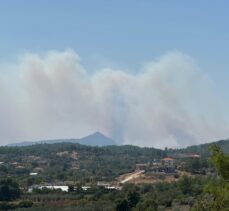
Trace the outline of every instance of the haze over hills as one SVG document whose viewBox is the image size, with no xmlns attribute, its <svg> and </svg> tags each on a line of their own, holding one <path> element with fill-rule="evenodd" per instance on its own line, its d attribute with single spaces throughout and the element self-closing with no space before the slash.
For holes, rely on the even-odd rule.
<svg viewBox="0 0 229 211">
<path fill-rule="evenodd" d="M 14 146 L 20 147 L 33 145 L 44 144 L 68 143 L 76 143 L 84 145 L 93 146 L 107 146 L 118 145 L 116 141 L 111 138 L 110 138 L 99 132 L 95 132 L 95 133 L 89 135 L 78 139 L 59 139 L 47 140 L 31 141 L 27 141 L 15 143 L 12 143 L 5 146 L 7 146 L 16 147 Z M 202 154 L 208 153 L 208 148 L 210 144 L 215 144 L 220 146 L 224 152 L 229 153 L 229 139 L 225 139 L 227 140 L 221 140 L 213 142 L 209 142 L 204 144 L 196 145 L 191 145 L 184 148 L 175 149 L 171 148 L 168 150 L 171 152 L 196 152 Z"/>
<path fill-rule="evenodd" d="M 117 143 L 112 139 L 99 132 L 96 132 L 92 134 L 79 139 L 62 139 L 46 140 L 34 141 L 22 142 L 9 144 L 6 146 L 26 146 L 38 144 L 45 144 L 64 143 L 77 143 L 85 145 L 94 146 L 104 146 L 113 145 L 117 145 Z"/>
<path fill-rule="evenodd" d="M 99 132 L 95 132 L 95 133 L 89 135 L 78 139 L 58 139 L 48 140 L 32 141 L 28 141 L 16 143 L 12 143 L 5 146 L 15 147 L 15 146 L 19 147 L 35 145 L 43 144 L 47 144 L 68 143 L 77 143 L 82 145 L 95 146 L 101 146 L 99 147 L 118 145 L 117 142 L 110 138 Z M 204 155 L 209 156 L 209 153 L 208 148 L 210 144 L 215 144 L 221 147 L 224 152 L 229 153 L 229 139 L 225 139 L 227 140 L 221 140 L 213 142 L 209 142 L 204 144 L 196 145 L 191 145 L 184 148 L 170 148 L 166 150 L 169 154 L 173 155 L 177 153 L 198 153 Z M 132 146 L 139 148 L 139 149 L 144 148 L 137 146 Z M 156 149 L 158 148 L 152 147 L 152 148 Z"/>
</svg>

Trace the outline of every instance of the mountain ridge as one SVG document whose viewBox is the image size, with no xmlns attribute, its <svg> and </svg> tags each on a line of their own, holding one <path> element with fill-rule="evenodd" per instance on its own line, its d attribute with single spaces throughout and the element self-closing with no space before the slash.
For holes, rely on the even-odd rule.
<svg viewBox="0 0 229 211">
<path fill-rule="evenodd" d="M 15 146 L 20 147 L 34 145 L 42 144 L 46 144 L 65 143 L 75 143 L 92 146 L 102 146 L 117 145 L 116 141 L 115 141 L 112 139 L 97 131 L 97 132 L 91 134 L 81 138 L 76 139 L 72 138 L 68 139 L 53 139 L 47 140 L 31 141 L 27 141 L 15 143 L 11 143 L 6 145 L 6 146 L 15 147 Z"/>
</svg>

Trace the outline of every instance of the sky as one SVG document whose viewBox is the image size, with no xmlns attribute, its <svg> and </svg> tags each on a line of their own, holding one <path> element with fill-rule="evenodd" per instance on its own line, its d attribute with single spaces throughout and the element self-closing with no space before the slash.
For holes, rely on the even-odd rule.
<svg viewBox="0 0 229 211">
<path fill-rule="evenodd" d="M 96 1 L 80 0 L 67 0 L 63 1 L 45 0 L 22 0 L 18 1 L 8 0 L 0 0 L 0 145 L 21 141 L 62 138 L 79 138 L 94 132 L 99 131 L 112 138 L 121 144 L 130 144 L 155 147 L 181 147 L 229 138 L 229 126 L 227 110 L 229 103 L 228 81 L 229 75 L 229 41 L 228 14 L 229 2 L 225 0 L 215 1 L 186 1 L 176 0 L 170 1 L 100 0 Z"/>
</svg>

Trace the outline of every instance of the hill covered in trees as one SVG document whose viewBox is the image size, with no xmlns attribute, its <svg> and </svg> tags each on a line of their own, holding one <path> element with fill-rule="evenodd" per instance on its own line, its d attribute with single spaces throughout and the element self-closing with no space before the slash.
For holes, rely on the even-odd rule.
<svg viewBox="0 0 229 211">
<path fill-rule="evenodd" d="M 221 146 L 225 151 L 229 145 L 228 141 L 220 141 L 210 147 L 210 152 L 208 144 L 176 150 L 167 149 L 163 150 L 151 148 L 142 148 L 134 146 L 116 146 L 94 147 L 77 144 L 67 143 L 44 144 L 20 147 L 0 147 L 0 170 L 2 177 L 11 179 L 0 180 L 0 210 L 25 210 L 32 211 L 45 210 L 89 210 L 95 211 L 102 210 L 131 211 L 154 210 L 178 210 L 186 211 L 191 210 L 195 211 L 204 210 L 227 210 L 229 206 L 228 192 L 228 182 L 229 156 L 222 151 Z M 200 157 L 196 158 L 190 158 L 194 163 L 201 160 L 201 155 L 206 157 L 214 170 L 208 174 L 200 174 L 184 175 L 171 182 L 161 182 L 149 184 L 123 184 L 121 189 L 108 189 L 96 185 L 96 181 L 102 180 L 106 181 L 110 181 L 116 178 L 116 176 L 126 172 L 134 171 L 136 163 L 146 163 L 170 155 L 178 156 L 179 152 L 182 155 L 186 154 L 199 153 Z M 40 189 L 35 189 L 30 193 L 26 192 L 31 185 L 45 183 L 55 183 L 61 181 L 70 182 L 68 188 L 69 192 L 64 192 L 60 190 Z M 90 184 L 91 189 L 83 189 L 83 184 Z M 40 173 L 35 176 L 28 174 L 34 170 Z M 187 162 L 186 158 L 180 158 L 182 163 Z"/>
<path fill-rule="evenodd" d="M 142 148 L 134 146 L 113 146 L 95 147 L 70 143 L 56 143 L 54 144 L 42 144 L 18 147 L 0 147 L 0 162 L 3 162 L 0 166 L 0 173 L 4 176 L 13 176 L 21 178 L 25 181 L 28 177 L 29 173 L 33 172 L 37 172 L 40 174 L 35 178 L 38 180 L 48 182 L 55 180 L 78 180 L 82 182 L 101 179 L 112 180 L 121 174 L 131 172 L 135 170 L 135 163 L 145 163 L 156 159 L 160 159 L 167 155 L 163 150 L 151 148 Z"/>
<path fill-rule="evenodd" d="M 117 146 L 111 146 L 95 147 L 72 143 L 62 143 L 46 144 L 48 143 L 25 146 L 15 147 L 4 146 L 0 147 L 0 172 L 2 176 L 11 176 L 20 178 L 22 183 L 27 183 L 31 184 L 39 182 L 50 182 L 55 180 L 64 181 L 68 180 L 73 181 L 79 181 L 83 183 L 90 181 L 106 180 L 111 181 L 118 177 L 119 175 L 135 171 L 136 164 L 141 163 L 151 163 L 158 161 L 164 157 L 169 156 L 176 158 L 177 163 L 176 164 L 178 167 L 184 161 L 183 156 L 194 154 L 198 154 L 201 159 L 186 159 L 185 164 L 182 168 L 190 171 L 191 172 L 200 172 L 201 169 L 209 167 L 207 162 L 210 155 L 208 148 L 209 144 L 205 144 L 196 146 L 191 146 L 184 149 L 166 149 L 164 150 L 152 148 L 143 148 L 129 145 Z M 216 142 L 215 144 L 221 147 L 225 152 L 229 152 L 229 140 Z M 33 172 L 38 173 L 37 178 L 28 178 L 28 175 Z"/>
<path fill-rule="evenodd" d="M 208 157 L 210 156 L 210 151 L 208 149 L 210 145 L 214 144 L 220 147 L 225 153 L 229 154 L 229 139 L 225 140 L 221 140 L 214 142 L 208 143 L 197 145 L 189 146 L 185 148 L 179 149 L 167 149 L 166 152 L 171 154 L 174 155 L 181 153 L 197 153 L 201 155 L 201 156 Z"/>
</svg>

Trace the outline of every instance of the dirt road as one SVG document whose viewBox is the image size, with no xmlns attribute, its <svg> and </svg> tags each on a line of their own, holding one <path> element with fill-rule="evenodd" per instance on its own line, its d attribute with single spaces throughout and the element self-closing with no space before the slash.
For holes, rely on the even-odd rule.
<svg viewBox="0 0 229 211">
<path fill-rule="evenodd" d="M 143 170 L 141 171 L 137 171 L 132 173 L 122 180 L 120 183 L 124 184 L 125 183 L 136 178 L 137 178 L 142 175 L 145 171 Z"/>
</svg>

